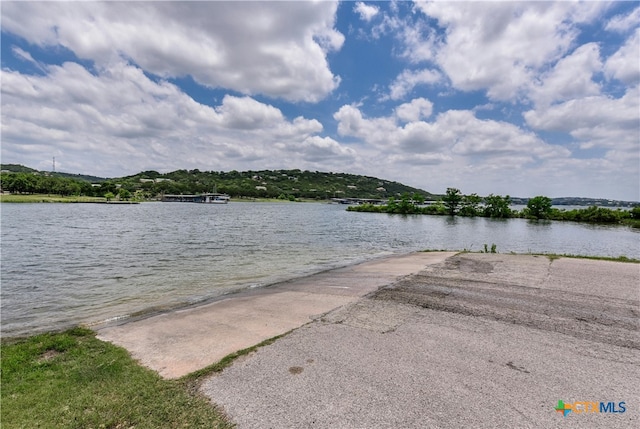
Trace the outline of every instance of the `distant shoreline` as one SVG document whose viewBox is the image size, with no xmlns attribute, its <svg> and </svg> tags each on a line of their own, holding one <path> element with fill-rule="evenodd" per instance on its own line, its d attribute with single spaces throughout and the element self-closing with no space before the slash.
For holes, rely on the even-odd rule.
<svg viewBox="0 0 640 429">
<path fill-rule="evenodd" d="M 98 197 L 59 196 L 43 194 L 0 194 L 0 203 L 83 203 L 106 204 L 139 204 L 141 201 L 124 201 L 116 200 L 108 201 L 104 198 Z"/>
<path fill-rule="evenodd" d="M 94 203 L 107 204 L 136 204 L 148 202 L 161 202 L 157 200 L 144 200 L 128 201 L 114 200 L 108 201 L 103 197 L 67 196 L 63 196 L 48 194 L 20 194 L 0 193 L 0 203 Z M 330 200 L 297 199 L 293 201 L 275 198 L 236 197 L 230 201 L 234 203 L 259 202 L 282 203 L 289 203 L 312 202 L 324 203 L 331 202 Z"/>
</svg>

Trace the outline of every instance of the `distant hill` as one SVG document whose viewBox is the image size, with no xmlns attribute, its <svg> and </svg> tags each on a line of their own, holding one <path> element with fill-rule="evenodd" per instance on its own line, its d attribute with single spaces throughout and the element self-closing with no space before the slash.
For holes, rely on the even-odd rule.
<svg viewBox="0 0 640 429">
<path fill-rule="evenodd" d="M 65 173 L 61 172 L 51 172 L 50 175 L 52 176 L 69 178 L 79 180 L 86 181 L 92 183 L 100 183 L 110 180 L 107 178 L 99 177 L 95 176 L 78 174 Z"/>
<path fill-rule="evenodd" d="M 132 191 L 140 189 L 153 193 L 178 194 L 192 194 L 216 191 L 234 196 L 282 198 L 305 198 L 316 199 L 339 198 L 362 198 L 381 199 L 404 194 L 418 194 L 428 199 L 432 199 L 434 195 L 424 190 L 412 187 L 396 182 L 373 177 L 341 173 L 294 170 L 235 171 L 223 172 L 192 170 L 179 170 L 164 174 L 153 171 L 145 171 L 135 175 L 110 180 Z"/>
<path fill-rule="evenodd" d="M 109 180 L 105 178 L 88 175 L 76 174 L 60 172 L 50 172 L 40 171 L 18 164 L 0 164 L 0 170 L 4 172 L 25 173 L 31 173 L 38 174 L 55 177 L 61 177 L 68 178 L 85 181 L 92 183 L 99 183 Z"/>
<path fill-rule="evenodd" d="M 639 204 L 638 202 L 628 201 L 613 200 L 598 198 L 570 197 L 558 197 L 556 198 L 551 198 L 552 205 L 557 206 L 583 206 L 588 207 L 592 206 L 605 207 L 633 207 Z M 521 205 L 527 205 L 529 198 L 515 197 L 511 197 L 512 204 Z"/>
<path fill-rule="evenodd" d="M 106 178 L 88 175 L 55 172 L 43 172 L 18 164 L 0 164 L 0 171 L 7 172 L 29 174 L 75 180 L 80 184 L 85 183 L 102 184 L 93 190 L 97 196 L 101 196 L 107 191 L 115 192 L 118 186 L 132 192 L 140 191 L 149 199 L 161 194 L 196 194 L 216 191 L 229 194 L 234 197 L 252 197 L 325 199 L 330 198 L 359 198 L 382 199 L 400 196 L 404 194 L 419 194 L 427 200 L 438 200 L 443 196 L 397 182 L 366 176 L 349 174 L 301 170 L 297 169 L 289 170 L 234 171 L 224 172 L 192 170 L 178 170 L 163 174 L 156 171 L 144 171 L 131 176 L 116 178 Z M 613 207 L 633 207 L 640 203 L 632 201 L 623 201 L 593 198 L 563 197 L 552 199 L 552 205 L 559 205 Z M 529 199 L 524 197 L 511 197 L 512 203 L 526 205 Z"/>
<path fill-rule="evenodd" d="M 234 171 L 225 172 L 190 170 L 178 170 L 163 174 L 156 171 L 144 171 L 131 176 L 116 178 L 105 178 L 87 175 L 41 171 L 15 164 L 1 164 L 2 172 L 14 176 L 24 175 L 40 177 L 37 181 L 17 182 L 7 177 L 2 184 L 7 189 L 27 193 L 43 191 L 54 192 L 55 183 L 44 180 L 50 178 L 77 182 L 83 194 L 93 194 L 100 196 L 107 192 L 116 192 L 119 187 L 133 193 L 141 193 L 146 198 L 152 198 L 164 194 L 196 194 L 210 192 L 226 193 L 234 197 L 259 197 L 293 199 L 299 198 L 323 200 L 330 198 L 355 198 L 384 199 L 405 194 L 418 194 L 427 199 L 435 199 L 436 196 L 426 191 L 396 182 L 373 177 L 341 173 L 331 173 L 315 171 L 288 170 Z M 101 184 L 91 191 L 91 184 Z"/>
<path fill-rule="evenodd" d="M 612 200 L 598 198 L 566 197 L 560 197 L 558 198 L 552 198 L 552 204 L 560 206 L 564 205 L 585 206 L 614 207 L 631 207 L 639 204 L 636 202 Z"/>
<path fill-rule="evenodd" d="M 0 170 L 4 172 L 28 173 L 38 173 L 38 170 L 33 169 L 19 164 L 0 164 Z"/>
</svg>

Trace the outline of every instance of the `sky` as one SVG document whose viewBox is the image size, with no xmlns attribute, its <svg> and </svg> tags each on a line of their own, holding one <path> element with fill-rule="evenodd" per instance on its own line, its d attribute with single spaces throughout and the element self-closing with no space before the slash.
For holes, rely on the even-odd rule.
<svg viewBox="0 0 640 429">
<path fill-rule="evenodd" d="M 600 2 L 354 1 L 30 2 L 1 1 L 1 160 L 47 171 L 59 171 L 117 178 L 152 169 L 163 173 L 180 169 L 208 171 L 291 169 L 358 174 L 404 183 L 433 193 L 444 193 L 448 187 L 459 188 L 463 194 L 560 197 L 571 196 L 640 201 L 640 3 L 636 1 Z"/>
</svg>

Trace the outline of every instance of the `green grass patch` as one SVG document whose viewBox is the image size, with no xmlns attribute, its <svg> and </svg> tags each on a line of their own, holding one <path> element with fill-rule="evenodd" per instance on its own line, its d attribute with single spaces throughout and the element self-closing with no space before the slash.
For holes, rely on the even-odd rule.
<svg viewBox="0 0 640 429">
<path fill-rule="evenodd" d="M 94 202 L 102 202 L 106 201 L 105 198 L 97 197 L 71 196 L 65 196 L 41 194 L 0 194 L 0 202 L 13 203 L 71 203 Z"/>
<path fill-rule="evenodd" d="M 615 257 L 597 256 L 578 255 L 570 254 L 539 253 L 530 253 L 533 255 L 546 256 L 552 261 L 563 257 L 570 258 L 586 259 L 618 262 L 633 263 L 640 263 L 640 259 L 631 258 L 624 256 Z"/>
<path fill-rule="evenodd" d="M 541 253 L 535 253 L 531 252 L 527 253 L 508 252 L 512 255 L 523 255 L 544 256 L 548 258 L 552 261 L 562 258 L 571 258 L 586 259 L 618 262 L 633 263 L 640 263 L 640 259 L 630 258 L 624 255 L 616 257 L 600 256 L 579 255 L 571 254 Z M 489 250 L 488 252 L 485 244 L 485 250 L 473 251 L 469 249 L 464 249 L 457 252 L 462 253 L 498 253 L 492 244 L 490 252 Z M 423 252 L 428 252 L 432 251 L 436 252 L 440 250 L 423 250 Z"/>
<path fill-rule="evenodd" d="M 230 354 L 221 359 L 219 362 L 191 373 L 179 379 L 190 386 L 199 384 L 201 380 L 212 374 L 220 372 L 233 363 L 238 358 L 249 354 L 257 350 L 258 348 L 272 344 L 278 339 L 288 335 L 291 331 L 265 340 L 255 345 Z"/>
<path fill-rule="evenodd" d="M 2 342 L 2 354 L 0 379 L 2 387 L 1 406 L 1 428 L 179 428 L 227 428 L 232 427 L 206 398 L 189 389 L 188 382 L 193 382 L 194 378 L 187 380 L 164 380 L 156 373 L 137 364 L 124 349 L 96 339 L 93 331 L 82 328 L 77 328 L 61 333 L 49 333 L 18 340 L 6 340 Z"/>
</svg>

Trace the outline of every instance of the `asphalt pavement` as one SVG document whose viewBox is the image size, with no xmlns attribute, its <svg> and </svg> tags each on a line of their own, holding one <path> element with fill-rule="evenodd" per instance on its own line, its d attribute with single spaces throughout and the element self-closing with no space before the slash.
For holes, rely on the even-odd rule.
<svg viewBox="0 0 640 429">
<path fill-rule="evenodd" d="M 270 345 L 262 348 L 203 382 L 200 390 L 219 406 L 239 428 L 561 428 L 640 428 L 640 264 L 527 255 L 467 254 L 436 256 L 412 274 L 373 282 L 369 292 L 317 317 Z M 350 278 L 353 285 L 372 283 L 374 275 Z M 376 267 L 392 270 L 393 258 Z M 329 273 L 323 283 L 326 288 L 332 285 Z"/>
</svg>

